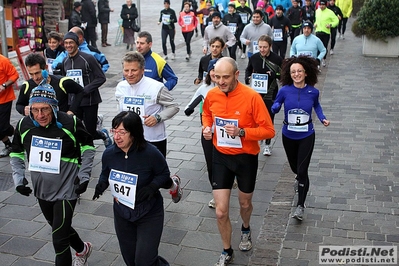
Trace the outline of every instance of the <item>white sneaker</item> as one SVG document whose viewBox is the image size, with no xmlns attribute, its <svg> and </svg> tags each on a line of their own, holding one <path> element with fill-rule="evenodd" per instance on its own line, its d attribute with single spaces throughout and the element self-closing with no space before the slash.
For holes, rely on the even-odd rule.
<svg viewBox="0 0 399 266">
<path fill-rule="evenodd" d="M 341 33 L 339 33 L 339 39 L 343 38 L 342 37 Z"/>
<path fill-rule="evenodd" d="M 322 66 L 325 67 L 326 67 L 326 64 L 325 59 L 322 59 Z"/>
<path fill-rule="evenodd" d="M 188 60 L 189 62 L 190 56 L 188 53 L 185 58 L 187 62 Z"/>
<path fill-rule="evenodd" d="M 245 53 L 242 53 L 241 58 L 240 56 L 241 59 L 245 59 L 246 57 Z"/>
<path fill-rule="evenodd" d="M 265 145 L 263 152 L 263 155 L 266 156 L 271 156 L 271 150 L 269 145 Z"/>
<path fill-rule="evenodd" d="M 102 114 L 98 114 L 97 121 L 97 131 L 101 131 L 103 127 L 103 119 L 104 119 Z"/>
<path fill-rule="evenodd" d="M 216 204 L 214 198 L 213 198 L 209 201 L 208 206 L 210 208 L 215 209 L 216 208 Z"/>
<path fill-rule="evenodd" d="M 317 67 L 318 68 L 318 72 L 321 73 L 321 69 L 319 64 Z"/>
<path fill-rule="evenodd" d="M 345 38 L 343 33 L 342 36 L 343 41 Z"/>
<path fill-rule="evenodd" d="M 168 58 L 168 55 L 164 55 L 163 58 L 165 60 L 169 59 Z"/>
<path fill-rule="evenodd" d="M 175 53 L 172 53 L 171 60 L 175 60 Z"/>
<path fill-rule="evenodd" d="M 92 244 L 89 242 L 84 242 L 85 248 L 86 248 L 86 252 L 82 255 L 79 255 L 77 252 L 76 254 L 72 264 L 74 266 L 87 266 L 88 264 L 87 260 L 90 255 L 92 251 Z"/>
<path fill-rule="evenodd" d="M 333 49 L 330 50 L 330 55 L 333 55 L 334 53 Z"/>
</svg>

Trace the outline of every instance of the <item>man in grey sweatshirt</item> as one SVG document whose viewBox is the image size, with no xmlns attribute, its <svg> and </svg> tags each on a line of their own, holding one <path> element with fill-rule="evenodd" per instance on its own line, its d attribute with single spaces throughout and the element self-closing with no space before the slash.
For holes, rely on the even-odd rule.
<svg viewBox="0 0 399 266">
<path fill-rule="evenodd" d="M 267 35 L 273 38 L 273 35 L 271 27 L 267 24 L 263 22 L 263 17 L 264 15 L 262 11 L 258 10 L 254 10 L 251 23 L 245 26 L 240 38 L 241 43 L 246 44 L 248 47 L 248 53 L 247 51 L 248 58 L 252 56 L 252 54 L 259 52 L 258 45 L 257 41 L 261 35 Z"/>
</svg>

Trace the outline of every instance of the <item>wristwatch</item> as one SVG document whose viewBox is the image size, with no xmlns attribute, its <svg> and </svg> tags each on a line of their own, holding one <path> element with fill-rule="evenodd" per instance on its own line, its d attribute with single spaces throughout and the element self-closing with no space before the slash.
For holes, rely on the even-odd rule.
<svg viewBox="0 0 399 266">
<path fill-rule="evenodd" d="M 155 114 L 154 116 L 156 119 L 157 123 L 160 123 L 161 122 L 161 118 L 159 114 Z"/>
<path fill-rule="evenodd" d="M 239 135 L 238 133 L 239 137 L 245 137 L 245 130 L 242 128 L 239 129 Z"/>
</svg>

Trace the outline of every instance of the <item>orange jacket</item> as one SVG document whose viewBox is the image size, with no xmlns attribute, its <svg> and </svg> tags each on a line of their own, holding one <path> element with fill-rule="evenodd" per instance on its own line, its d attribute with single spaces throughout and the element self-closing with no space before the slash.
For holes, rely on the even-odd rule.
<svg viewBox="0 0 399 266">
<path fill-rule="evenodd" d="M 5 83 L 11 79 L 14 83 L 18 80 L 19 76 L 19 75 L 16 69 L 9 59 L 5 57 L 2 55 L 0 55 L 0 85 Z M 2 104 L 15 100 L 16 98 L 14 91 L 12 86 L 8 86 L 4 91 L 0 92 L 0 104 Z"/>
<path fill-rule="evenodd" d="M 245 129 L 245 137 L 241 137 L 242 148 L 217 147 L 217 134 L 213 134 L 213 144 L 220 153 L 233 155 L 238 154 L 250 154 L 255 155 L 259 153 L 260 148 L 258 141 L 260 140 L 273 138 L 275 134 L 274 127 L 267 109 L 259 93 L 239 82 L 235 89 L 227 94 L 223 93 L 218 87 L 211 89 L 208 93 L 204 103 L 202 117 L 203 127 L 212 127 L 216 117 L 228 119 L 237 119 L 239 128 Z"/>
<path fill-rule="evenodd" d="M 179 13 L 181 14 L 180 15 L 178 20 L 178 24 L 182 27 L 182 31 L 183 33 L 188 32 L 192 32 L 197 27 L 198 21 L 196 16 L 195 16 L 194 12 L 191 11 L 187 13 L 183 11 Z"/>
</svg>

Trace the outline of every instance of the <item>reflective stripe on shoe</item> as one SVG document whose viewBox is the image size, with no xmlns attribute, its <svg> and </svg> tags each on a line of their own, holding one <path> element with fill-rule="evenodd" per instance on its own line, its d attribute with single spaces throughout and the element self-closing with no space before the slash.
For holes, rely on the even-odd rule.
<svg viewBox="0 0 399 266">
<path fill-rule="evenodd" d="M 75 257 L 72 263 L 73 266 L 87 266 L 88 264 L 88 262 L 87 261 L 91 254 L 92 250 L 92 244 L 89 242 L 84 242 L 85 248 L 86 246 L 86 251 L 83 255 L 79 255 L 77 252 L 75 255 Z"/>
<path fill-rule="evenodd" d="M 180 178 L 176 175 L 172 175 L 174 176 L 171 176 L 173 182 L 175 183 L 176 187 L 175 191 L 170 190 L 170 195 L 171 193 L 172 200 L 174 203 L 178 203 L 181 200 L 183 192 L 181 186 L 181 182 Z"/>
<path fill-rule="evenodd" d="M 215 209 L 216 208 L 216 204 L 214 198 L 213 198 L 209 201 L 208 206 L 210 208 Z"/>
<path fill-rule="evenodd" d="M 218 262 L 214 265 L 217 266 L 225 266 L 233 262 L 234 260 L 234 250 L 231 256 L 229 255 L 228 254 L 228 253 L 223 251 L 220 256 Z"/>
</svg>

